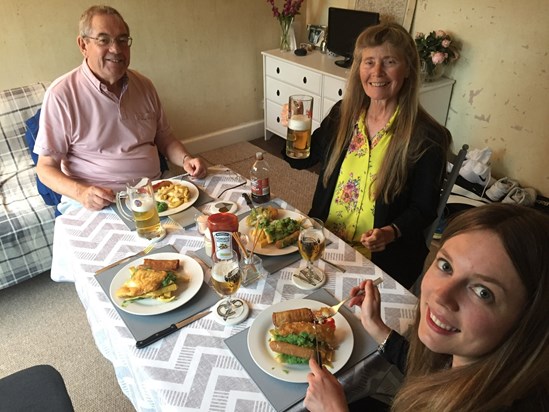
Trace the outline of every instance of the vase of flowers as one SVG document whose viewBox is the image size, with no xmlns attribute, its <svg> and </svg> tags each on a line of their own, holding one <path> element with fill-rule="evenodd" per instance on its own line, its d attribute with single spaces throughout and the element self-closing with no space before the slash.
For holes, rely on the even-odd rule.
<svg viewBox="0 0 549 412">
<path fill-rule="evenodd" d="M 433 81 L 439 78 L 443 75 L 447 65 L 455 61 L 460 57 L 455 43 L 450 36 L 443 30 L 431 31 L 427 36 L 423 33 L 417 33 L 415 37 L 415 41 L 420 60 L 421 73 L 420 74 L 423 81 Z"/>
<path fill-rule="evenodd" d="M 285 0 L 281 12 L 276 5 L 274 0 L 266 0 L 271 6 L 274 17 L 278 19 L 281 28 L 280 45 L 280 51 L 293 51 L 296 47 L 296 40 L 293 26 L 294 18 L 299 12 L 303 0 Z"/>
</svg>

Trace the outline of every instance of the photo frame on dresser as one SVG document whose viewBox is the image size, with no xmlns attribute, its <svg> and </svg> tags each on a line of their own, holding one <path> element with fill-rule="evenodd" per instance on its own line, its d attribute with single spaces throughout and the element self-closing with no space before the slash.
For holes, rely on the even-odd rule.
<svg viewBox="0 0 549 412">
<path fill-rule="evenodd" d="M 307 25 L 307 34 L 308 32 L 307 39 L 308 43 L 318 49 L 321 45 L 322 41 L 326 39 L 327 26 L 323 25 Z"/>
</svg>

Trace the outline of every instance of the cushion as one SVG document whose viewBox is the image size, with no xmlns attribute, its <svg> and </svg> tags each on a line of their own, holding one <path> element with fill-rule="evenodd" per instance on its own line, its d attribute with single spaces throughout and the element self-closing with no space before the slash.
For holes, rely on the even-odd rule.
<svg viewBox="0 0 549 412">
<path fill-rule="evenodd" d="M 25 141 L 25 121 L 35 114 L 41 105 L 47 84 L 37 83 L 30 85 L 0 91 L 0 201 L 3 206 L 0 210 L 0 289 L 14 285 L 38 275 L 51 268 L 54 219 L 55 208 L 45 204 L 37 190 L 34 164 Z"/>
<path fill-rule="evenodd" d="M 36 166 L 38 159 L 38 155 L 33 152 L 34 147 L 39 128 L 40 109 L 31 117 L 25 121 L 26 127 L 25 137 L 30 153 L 32 160 Z M 56 206 L 61 202 L 61 195 L 55 192 L 41 182 L 38 176 L 36 175 L 37 188 L 39 193 L 42 197 L 47 205 Z M 60 215 L 59 214 L 56 210 L 56 215 Z"/>
</svg>

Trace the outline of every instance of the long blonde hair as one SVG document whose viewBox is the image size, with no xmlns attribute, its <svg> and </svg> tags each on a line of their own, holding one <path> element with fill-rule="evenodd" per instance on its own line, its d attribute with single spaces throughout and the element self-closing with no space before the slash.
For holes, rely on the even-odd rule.
<svg viewBox="0 0 549 412">
<path fill-rule="evenodd" d="M 392 128 L 393 137 L 388 147 L 386 155 L 376 179 L 375 199 L 383 198 L 385 203 L 389 203 L 404 190 L 410 165 L 415 163 L 433 144 L 441 147 L 442 156 L 446 157 L 451 139 L 446 129 L 441 126 L 419 106 L 419 59 L 414 40 L 403 27 L 395 23 L 385 23 L 368 28 L 358 37 L 355 45 L 353 61 L 344 97 L 342 101 L 338 130 L 326 168 L 323 183 L 326 188 L 330 176 L 335 171 L 340 157 L 352 138 L 352 131 L 360 113 L 369 107 L 370 99 L 365 93 L 360 78 L 360 67 L 363 49 L 379 46 L 387 43 L 402 54 L 409 69 L 409 75 L 405 80 L 399 93 L 398 102 L 400 109 Z M 440 136 L 442 141 L 428 141 L 429 137 L 427 131 L 418 129 L 418 117 L 421 122 Z"/>
<path fill-rule="evenodd" d="M 478 230 L 487 230 L 496 234 L 501 240 L 527 291 L 527 304 L 515 328 L 500 346 L 476 362 L 462 367 L 448 369 L 447 365 L 451 360 L 450 355 L 438 354 L 431 351 L 418 339 L 419 307 L 414 327 L 411 329 L 406 378 L 393 403 L 392 411 L 435 411 L 439 412 L 462 411 L 498 411 L 509 407 L 514 401 L 531 396 L 536 400 L 536 395 L 540 397 L 546 396 L 549 374 L 549 259 L 549 217 L 529 208 L 514 205 L 494 204 L 471 209 L 458 216 L 448 225 L 441 240 L 442 244 L 458 234 Z"/>
</svg>

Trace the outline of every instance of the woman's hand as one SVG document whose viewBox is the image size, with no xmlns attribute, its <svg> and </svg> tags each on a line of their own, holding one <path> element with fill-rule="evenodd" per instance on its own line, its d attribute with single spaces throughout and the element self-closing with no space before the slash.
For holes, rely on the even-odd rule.
<svg viewBox="0 0 549 412">
<path fill-rule="evenodd" d="M 361 322 L 366 331 L 375 339 L 377 343 L 381 344 L 385 339 L 391 330 L 383 321 L 381 318 L 381 297 L 378 289 L 371 280 L 365 280 L 358 287 L 354 287 L 351 291 L 351 296 L 353 296 L 349 303 L 350 307 L 357 306 L 361 306 Z M 360 290 L 364 290 L 364 295 L 357 295 Z"/>
<path fill-rule="evenodd" d="M 395 240 L 394 229 L 390 226 L 386 226 L 382 228 L 375 228 L 368 231 L 362 234 L 361 239 L 361 244 L 372 252 L 379 252 L 385 250 L 387 245 Z"/>
<path fill-rule="evenodd" d="M 309 384 L 304 401 L 304 405 L 310 412 L 323 411 L 332 412 L 347 411 L 347 404 L 343 388 L 336 378 L 322 366 L 322 369 L 312 357 L 308 362 L 312 372 L 308 374 L 307 379 Z"/>
</svg>

